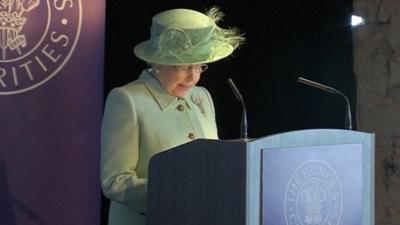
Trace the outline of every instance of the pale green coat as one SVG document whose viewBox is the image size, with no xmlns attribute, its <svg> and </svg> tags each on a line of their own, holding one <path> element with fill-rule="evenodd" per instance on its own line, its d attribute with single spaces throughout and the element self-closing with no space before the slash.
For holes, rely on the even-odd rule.
<svg viewBox="0 0 400 225">
<path fill-rule="evenodd" d="M 112 90 L 107 98 L 102 125 L 101 156 L 101 180 L 103 192 L 111 201 L 109 216 L 109 225 L 144 225 L 146 208 L 148 167 L 149 160 L 155 154 L 165 150 L 190 141 L 196 138 L 218 139 L 214 108 L 211 97 L 206 89 L 201 87 L 195 87 L 183 98 L 179 98 L 168 95 L 149 71 L 145 69 L 137 81 Z"/>
</svg>

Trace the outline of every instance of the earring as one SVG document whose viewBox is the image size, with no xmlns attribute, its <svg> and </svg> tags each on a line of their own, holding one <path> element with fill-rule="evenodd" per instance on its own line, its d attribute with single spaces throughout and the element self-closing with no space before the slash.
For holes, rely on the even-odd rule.
<svg viewBox="0 0 400 225">
<path fill-rule="evenodd" d="M 153 69 L 153 70 L 155 74 L 159 74 L 160 72 L 160 70 L 158 69 Z"/>
</svg>

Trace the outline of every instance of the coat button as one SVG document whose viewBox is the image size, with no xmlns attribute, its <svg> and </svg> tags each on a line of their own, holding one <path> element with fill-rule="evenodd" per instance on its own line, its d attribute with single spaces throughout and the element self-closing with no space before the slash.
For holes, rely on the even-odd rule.
<svg viewBox="0 0 400 225">
<path fill-rule="evenodd" d="M 195 137 L 194 133 L 189 133 L 188 137 L 191 139 L 195 139 Z"/>
<path fill-rule="evenodd" d="M 184 110 L 184 106 L 181 104 L 177 106 L 177 110 L 181 112 Z"/>
</svg>

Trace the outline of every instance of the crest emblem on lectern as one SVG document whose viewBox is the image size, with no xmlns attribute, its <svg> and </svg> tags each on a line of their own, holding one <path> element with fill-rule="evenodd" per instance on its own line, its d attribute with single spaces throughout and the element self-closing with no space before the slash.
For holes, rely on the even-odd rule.
<svg viewBox="0 0 400 225">
<path fill-rule="evenodd" d="M 284 207 L 285 217 L 287 225 L 338 225 L 342 214 L 342 193 L 340 181 L 337 176 L 335 170 L 326 162 L 319 160 L 311 160 L 303 163 L 293 173 L 288 183 L 285 194 Z"/>
</svg>

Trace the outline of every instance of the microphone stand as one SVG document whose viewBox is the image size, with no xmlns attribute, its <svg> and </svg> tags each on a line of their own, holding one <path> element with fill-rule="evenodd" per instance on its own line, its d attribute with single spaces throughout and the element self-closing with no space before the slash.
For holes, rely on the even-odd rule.
<svg viewBox="0 0 400 225">
<path fill-rule="evenodd" d="M 240 138 L 246 141 L 248 139 L 247 124 L 247 116 L 245 103 L 242 96 L 236 86 L 232 80 L 232 79 L 229 78 L 227 81 L 230 87 L 234 93 L 238 101 L 240 101 L 240 102 L 242 106 L 242 110 L 241 127 L 241 133 Z"/>
<path fill-rule="evenodd" d="M 345 126 L 348 130 L 352 130 L 352 123 L 351 106 L 349 100 L 345 94 L 334 88 L 318 83 L 314 81 L 309 80 L 302 77 L 299 77 L 297 81 L 300 83 L 319 89 L 332 94 L 338 94 L 344 98 L 346 102 L 346 109 L 345 122 Z"/>
</svg>

